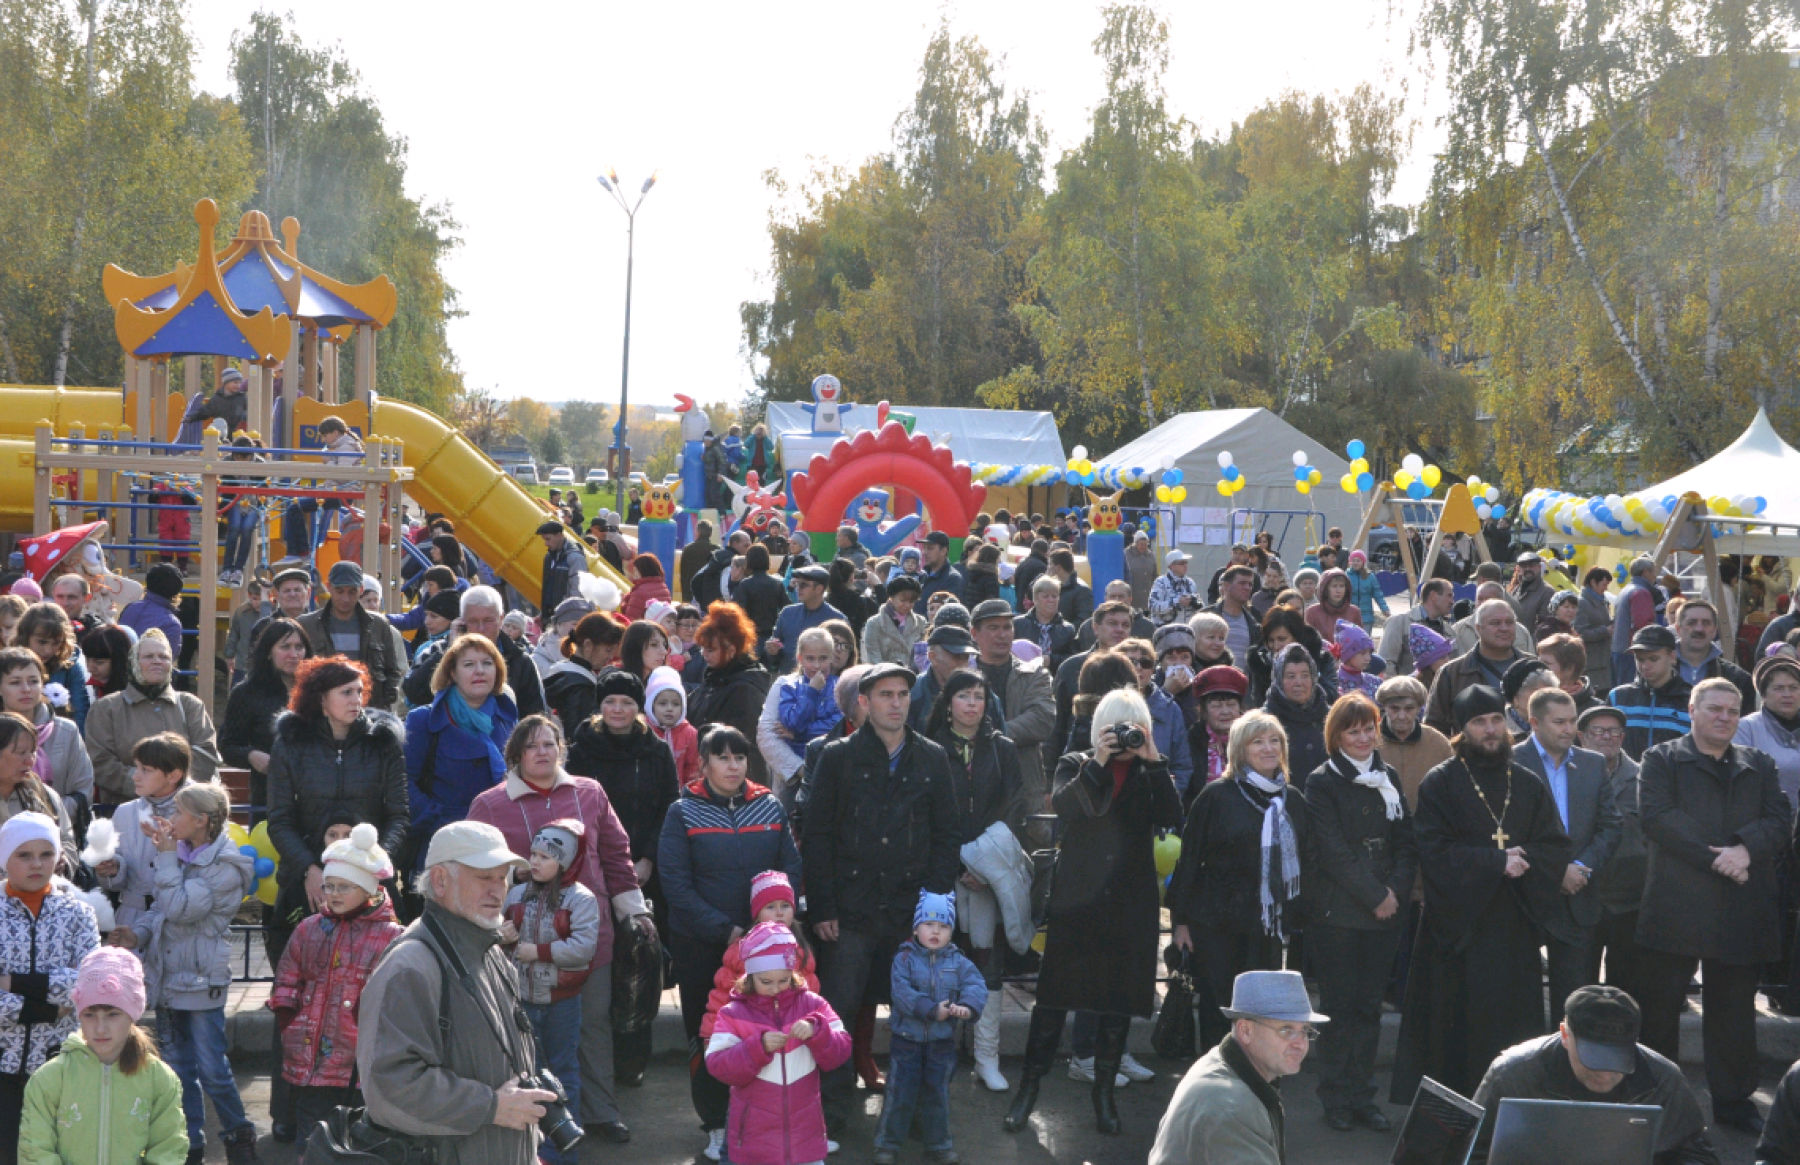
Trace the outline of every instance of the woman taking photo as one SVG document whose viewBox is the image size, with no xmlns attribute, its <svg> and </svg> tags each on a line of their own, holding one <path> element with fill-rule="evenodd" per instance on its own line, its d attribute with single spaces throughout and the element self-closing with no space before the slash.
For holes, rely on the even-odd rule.
<svg viewBox="0 0 1800 1165">
<path fill-rule="evenodd" d="M 741 608 L 729 602 L 715 602 L 710 608 L 695 637 L 706 663 L 700 684 L 689 699 L 689 722 L 703 733 L 708 725 L 724 724 L 734 728 L 747 739 L 755 739 L 758 723 L 771 683 L 771 675 L 755 659 L 755 626 Z M 767 769 L 759 752 L 750 757 L 750 780 L 768 785 Z"/>
<path fill-rule="evenodd" d="M 1063 756 L 1056 772 L 1053 808 L 1065 828 L 1048 908 L 1049 930 L 1030 1024 L 1023 1080 L 1004 1122 L 1007 1132 L 1022 1130 L 1035 1106 L 1041 1081 L 1054 1059 L 1068 1010 L 1081 1009 L 1099 1013 L 1092 1096 L 1098 1131 L 1114 1136 L 1122 1130 L 1113 1094 L 1131 1016 L 1149 1017 L 1154 1008 L 1161 909 L 1152 847 L 1157 829 L 1172 829 L 1180 823 L 1179 801 L 1165 762 L 1155 750 L 1150 712 L 1134 689 L 1110 691 L 1094 711 L 1095 749 Z M 1120 731 L 1134 729 L 1143 741 L 1132 749 L 1121 748 Z"/>
<path fill-rule="evenodd" d="M 1241 716 L 1230 728 L 1228 775 L 1202 788 L 1190 809 L 1182 835 L 1181 859 L 1166 893 L 1176 946 L 1195 954 L 1197 983 L 1211 997 L 1200 1010 L 1202 1044 L 1221 1041 L 1229 1025 L 1213 1004 L 1228 1006 L 1235 977 L 1246 970 L 1282 970 L 1285 944 L 1300 920 L 1297 908 L 1308 828 L 1306 805 L 1300 794 L 1290 791 L 1286 737 L 1277 719 L 1260 709 Z"/>
<path fill-rule="evenodd" d="M 94 772 L 82 737 L 72 721 L 54 711 L 46 699 L 43 663 L 36 653 L 22 647 L 0 648 L 0 707 L 33 723 L 37 745 L 33 768 L 39 779 L 62 798 L 71 820 L 84 824 L 94 791 Z"/>
<path fill-rule="evenodd" d="M 667 932 L 688 1043 L 691 1099 L 704 1130 L 722 1146 L 730 1091 L 707 1072 L 699 1038 L 708 998 L 728 947 L 753 925 L 752 882 L 762 871 L 781 871 L 796 888 L 801 884 L 801 860 L 781 801 L 766 788 L 747 781 L 750 743 L 729 726 L 713 726 L 700 741 L 700 776 L 685 788 L 662 822 L 659 849 L 662 885 L 668 900 Z"/>
<path fill-rule="evenodd" d="M 1312 839 L 1308 872 L 1308 936 L 1320 991 L 1320 1010 L 1329 1016 L 1313 1056 L 1320 1079 L 1318 1094 L 1329 1127 L 1343 1133 L 1360 1124 L 1382 1133 L 1392 1126 L 1375 1101 L 1374 1070 L 1383 998 L 1390 978 L 1418 864 L 1410 817 L 1396 775 L 1379 754 L 1380 716 L 1376 705 L 1362 694 L 1348 694 L 1333 705 L 1324 730 L 1330 759 L 1311 774 L 1305 792 L 1306 816 Z"/>
<path fill-rule="evenodd" d="M 595 612 L 583 616 L 563 642 L 561 648 L 562 660 L 545 674 L 543 681 L 546 705 L 556 716 L 566 740 L 596 712 L 598 702 L 595 685 L 599 673 L 612 666 L 618 655 L 624 631 L 609 614 Z"/>
<path fill-rule="evenodd" d="M 501 783 L 506 771 L 503 751 L 519 716 L 506 686 L 506 666 L 499 648 L 482 635 L 465 634 L 450 643 L 432 675 L 433 700 L 429 705 L 413 709 L 406 718 L 404 739 L 411 824 L 408 837 L 415 871 L 421 869 L 432 837 L 441 825 L 464 819 L 475 796 Z"/>
<path fill-rule="evenodd" d="M 989 692 L 984 678 L 977 672 L 958 671 L 945 682 L 926 722 L 925 736 L 944 748 L 948 756 L 962 847 L 978 841 L 998 825 L 1005 834 L 982 842 L 983 851 L 1018 852 L 1022 857 L 1026 815 L 1019 758 L 1015 742 L 994 730 L 988 715 Z M 995 890 L 965 863 L 956 888 L 957 926 L 968 935 L 968 957 L 980 968 L 990 990 L 986 1005 L 972 1029 L 976 1075 L 989 1090 L 1003 1093 L 1009 1087 L 998 1066 L 1002 995 L 1000 989 L 1003 963 L 996 940 L 1005 938 L 1000 903 Z"/>
<path fill-rule="evenodd" d="M 468 808 L 468 819 L 495 826 L 505 837 L 510 851 L 528 858 L 532 839 L 540 828 L 564 817 L 580 820 L 586 828 L 587 849 L 579 880 L 603 902 L 610 903 L 612 919 L 642 928 L 654 928 L 632 865 L 629 840 L 603 789 L 590 778 L 572 776 L 563 768 L 563 740 L 557 721 L 541 714 L 523 718 L 507 741 L 503 757 L 507 767 L 504 783 L 479 794 Z M 587 1130 L 614 1144 L 629 1141 L 630 1131 L 621 1121 L 615 1099 L 611 999 L 614 926 L 602 924 L 589 976 L 582 989 L 581 1112 L 574 1115 Z"/>
<path fill-rule="evenodd" d="M 253 813 L 266 814 L 269 803 L 267 774 L 275 737 L 276 721 L 289 706 L 300 666 L 310 655 L 310 643 L 305 633 L 295 621 L 279 616 L 268 619 L 252 647 L 248 675 L 229 693 L 219 738 L 220 752 L 227 765 L 249 769 Z"/>
</svg>

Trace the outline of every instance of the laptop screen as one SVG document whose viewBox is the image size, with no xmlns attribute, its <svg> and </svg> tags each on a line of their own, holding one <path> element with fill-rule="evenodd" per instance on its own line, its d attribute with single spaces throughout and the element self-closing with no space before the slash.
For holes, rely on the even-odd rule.
<svg viewBox="0 0 1800 1165">
<path fill-rule="evenodd" d="M 1504 1098 L 1499 1105 L 1488 1165 L 1652 1165 L 1661 1109 L 1656 1106 L 1600 1104 L 1570 1101 Z"/>
<path fill-rule="evenodd" d="M 1485 1109 L 1426 1077 L 1421 1082 L 1400 1133 L 1392 1158 L 1392 1165 L 1464 1165 L 1473 1147 Z"/>
</svg>

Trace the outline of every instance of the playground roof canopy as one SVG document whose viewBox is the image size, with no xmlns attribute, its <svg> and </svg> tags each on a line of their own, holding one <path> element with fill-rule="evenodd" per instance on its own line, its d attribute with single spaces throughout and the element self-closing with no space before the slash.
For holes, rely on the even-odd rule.
<svg viewBox="0 0 1800 1165">
<path fill-rule="evenodd" d="M 1067 460 L 1053 415 L 1047 412 L 977 409 L 973 408 L 894 406 L 916 418 L 915 431 L 933 436 L 945 435 L 956 459 L 973 464 L 1034 465 L 1063 465 Z M 770 401 L 767 406 L 767 424 L 777 437 L 811 437 L 813 416 L 798 403 Z M 876 404 L 856 402 L 843 415 L 844 437 L 875 428 Z"/>
</svg>

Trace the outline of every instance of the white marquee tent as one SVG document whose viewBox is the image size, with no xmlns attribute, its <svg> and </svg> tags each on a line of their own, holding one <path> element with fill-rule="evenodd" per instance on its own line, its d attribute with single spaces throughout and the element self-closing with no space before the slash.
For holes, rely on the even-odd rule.
<svg viewBox="0 0 1800 1165">
<path fill-rule="evenodd" d="M 1182 470 L 1188 499 L 1176 508 L 1175 538 L 1163 538 L 1164 545 L 1177 545 L 1195 558 L 1189 572 L 1204 580 L 1228 560 L 1232 532 L 1224 521 L 1230 510 L 1315 512 L 1310 540 L 1316 546 L 1334 524 L 1352 538 L 1361 520 L 1363 497 L 1343 493 L 1338 481 L 1350 469 L 1347 461 L 1265 408 L 1195 411 L 1175 416 L 1129 444 L 1094 461 L 1113 466 L 1154 470 L 1168 457 Z M 1257 517 L 1258 527 L 1275 533 L 1277 553 L 1294 569 L 1305 552 L 1309 525 L 1304 517 L 1275 513 Z M 1248 484 L 1228 500 L 1216 491 L 1221 474 L 1217 454 L 1229 451 Z M 1311 466 L 1321 471 L 1322 481 L 1305 497 L 1295 490 L 1293 453 L 1304 450 Z"/>
</svg>

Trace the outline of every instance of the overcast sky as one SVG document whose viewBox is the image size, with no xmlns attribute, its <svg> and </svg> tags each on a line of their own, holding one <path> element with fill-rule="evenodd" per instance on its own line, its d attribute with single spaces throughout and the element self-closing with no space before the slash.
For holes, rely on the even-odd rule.
<svg viewBox="0 0 1800 1165">
<path fill-rule="evenodd" d="M 509 397 L 618 399 L 626 249 L 625 218 L 594 180 L 613 165 L 632 194 L 653 170 L 663 175 L 638 215 L 632 337 L 632 400 L 667 404 L 680 391 L 705 401 L 737 400 L 752 384 L 741 348 L 739 303 L 767 295 L 768 169 L 800 180 L 816 163 L 851 166 L 889 146 L 894 118 L 912 102 L 924 48 L 945 13 L 957 35 L 975 35 L 999 58 L 1008 87 L 1027 90 L 1050 135 L 1052 160 L 1081 140 L 1103 81 L 1090 45 L 1099 30 L 1100 4 L 1054 0 L 967 0 L 950 6 L 922 3 L 599 3 L 429 4 L 381 0 L 308 0 L 292 6 L 300 35 L 311 44 L 338 42 L 383 111 L 389 129 L 410 141 L 409 194 L 451 204 L 464 243 L 446 265 L 467 316 L 451 325 L 450 339 L 469 383 Z M 1366 80 L 1393 94 L 1406 86 L 1418 133 L 1396 198 L 1415 202 L 1426 188 L 1434 130 L 1421 71 L 1405 55 L 1406 27 L 1389 24 L 1387 0 L 1265 0 L 1257 5 L 1190 0 L 1171 7 L 1170 107 L 1212 135 L 1286 89 L 1343 94 Z M 201 88 L 229 93 L 228 42 L 260 5 L 238 0 L 191 0 Z M 845 385 L 852 399 L 876 399 L 878 386 Z"/>
</svg>

